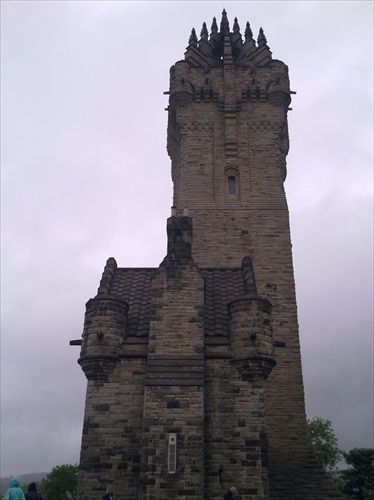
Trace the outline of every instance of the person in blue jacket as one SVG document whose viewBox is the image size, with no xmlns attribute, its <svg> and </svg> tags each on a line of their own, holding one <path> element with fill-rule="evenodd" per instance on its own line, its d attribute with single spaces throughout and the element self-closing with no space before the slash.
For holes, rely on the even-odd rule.
<svg viewBox="0 0 374 500">
<path fill-rule="evenodd" d="M 20 481 L 18 477 L 13 477 L 10 482 L 10 486 L 8 490 L 6 492 L 3 498 L 3 500 L 25 500 L 25 496 L 23 491 L 20 487 Z"/>
</svg>

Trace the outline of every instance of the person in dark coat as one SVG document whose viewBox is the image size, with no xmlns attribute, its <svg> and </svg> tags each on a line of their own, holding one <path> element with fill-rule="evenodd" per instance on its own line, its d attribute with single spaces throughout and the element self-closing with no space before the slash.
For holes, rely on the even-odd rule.
<svg viewBox="0 0 374 500">
<path fill-rule="evenodd" d="M 25 495 L 25 499 L 28 500 L 43 500 L 42 496 L 40 494 L 37 490 L 37 487 L 35 482 L 29 483 L 28 490 Z"/>
<path fill-rule="evenodd" d="M 226 492 L 224 496 L 224 500 L 233 500 L 236 493 L 236 489 L 233 485 L 232 488 L 231 486 L 227 492 Z"/>
<path fill-rule="evenodd" d="M 103 497 L 103 500 L 112 500 L 114 499 L 113 490 L 110 488 L 108 488 L 106 493 Z"/>
</svg>

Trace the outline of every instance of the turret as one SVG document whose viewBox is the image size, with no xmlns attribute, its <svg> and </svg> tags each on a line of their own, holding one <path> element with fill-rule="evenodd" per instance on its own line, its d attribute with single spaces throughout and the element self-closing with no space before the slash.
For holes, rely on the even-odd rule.
<svg viewBox="0 0 374 500">
<path fill-rule="evenodd" d="M 117 266 L 116 262 L 113 258 L 109 258 L 105 267 L 98 291 L 98 295 L 87 302 L 82 340 L 81 354 L 78 362 L 81 366 L 86 376 L 90 380 L 100 380 L 105 381 L 120 360 L 119 355 L 122 343 L 126 334 L 126 326 L 128 310 L 128 304 L 122 299 L 114 295 L 110 295 L 109 291 L 111 279 Z"/>
<path fill-rule="evenodd" d="M 249 257 L 245 257 L 242 263 L 242 267 L 246 290 L 246 295 L 238 297 L 228 303 L 230 327 L 230 336 L 232 359 L 232 363 L 236 366 L 240 373 L 242 380 L 256 381 L 257 380 L 266 380 L 276 363 L 274 357 L 274 344 L 272 328 L 272 307 L 269 301 L 258 295 L 253 271 L 252 262 Z"/>
</svg>

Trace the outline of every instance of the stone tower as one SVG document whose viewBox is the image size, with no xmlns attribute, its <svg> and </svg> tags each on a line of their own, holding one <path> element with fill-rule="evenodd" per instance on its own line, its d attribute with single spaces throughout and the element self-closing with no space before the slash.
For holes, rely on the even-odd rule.
<svg viewBox="0 0 374 500">
<path fill-rule="evenodd" d="M 78 500 L 98 499 L 108 485 L 113 487 L 116 500 L 219 499 L 232 483 L 237 486 L 239 500 L 340 498 L 332 483 L 307 448 L 305 411 L 288 211 L 284 187 L 288 146 L 287 112 L 291 100 L 287 65 L 273 58 L 261 28 L 256 43 L 248 22 L 243 37 L 236 19 L 231 30 L 224 10 L 219 28 L 214 18 L 210 35 L 204 22 L 199 39 L 193 29 L 184 58 L 171 67 L 168 116 L 168 150 L 172 163 L 174 194 L 172 214 L 167 221 L 167 254 L 158 268 L 119 268 L 112 257 L 107 261 L 96 297 L 88 300 L 82 341 L 79 362 L 88 380 L 78 487 Z"/>
</svg>

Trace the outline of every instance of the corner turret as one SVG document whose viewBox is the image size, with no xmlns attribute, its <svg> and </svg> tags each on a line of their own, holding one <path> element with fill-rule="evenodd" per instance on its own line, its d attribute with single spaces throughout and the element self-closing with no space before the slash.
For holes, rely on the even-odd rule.
<svg viewBox="0 0 374 500">
<path fill-rule="evenodd" d="M 95 380 L 106 381 L 109 375 L 120 360 L 119 353 L 126 334 L 126 327 L 128 311 L 128 305 L 126 301 L 114 295 L 109 295 L 110 284 L 117 265 L 114 258 L 110 258 L 106 263 L 98 291 L 98 295 L 87 302 L 83 334 L 82 336 L 81 353 L 78 361 L 88 380 Z"/>
<path fill-rule="evenodd" d="M 274 344 L 272 328 L 272 307 L 270 302 L 258 295 L 253 271 L 252 260 L 248 257 L 244 257 L 242 264 L 242 269 L 246 291 L 246 295 L 238 297 L 228 303 L 230 327 L 230 335 L 232 358 L 232 362 L 238 369 L 243 380 L 266 380 L 276 364 L 274 357 Z"/>
</svg>

